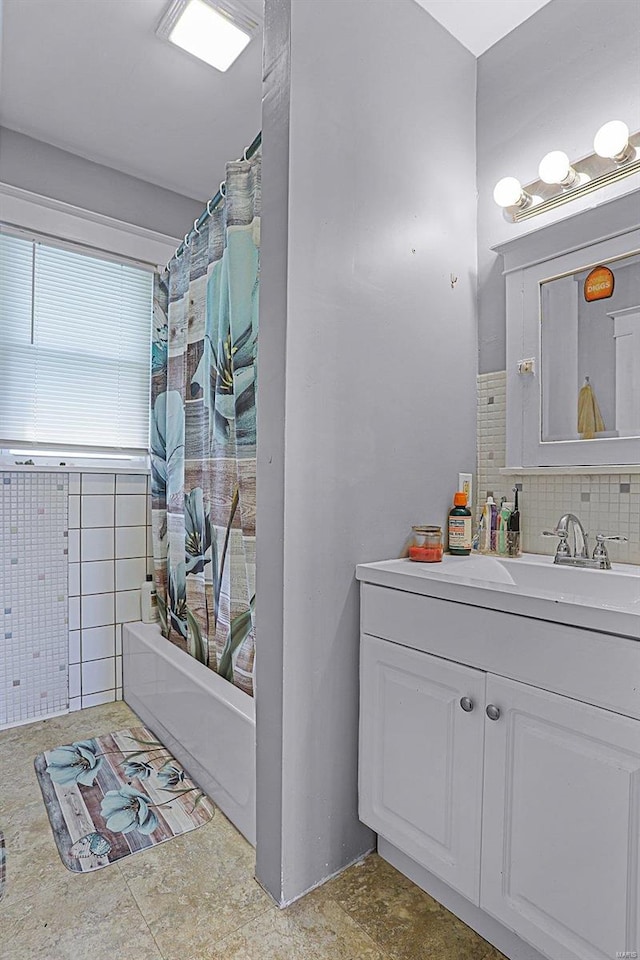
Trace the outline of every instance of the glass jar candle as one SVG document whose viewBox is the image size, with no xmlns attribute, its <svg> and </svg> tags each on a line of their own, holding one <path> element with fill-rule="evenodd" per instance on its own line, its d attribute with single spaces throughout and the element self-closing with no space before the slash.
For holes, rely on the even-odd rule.
<svg viewBox="0 0 640 960">
<path fill-rule="evenodd" d="M 412 542 L 409 548 L 409 556 L 411 560 L 419 562 L 442 562 L 443 555 L 442 528 L 439 526 L 413 526 L 412 531 L 413 537 Z"/>
</svg>

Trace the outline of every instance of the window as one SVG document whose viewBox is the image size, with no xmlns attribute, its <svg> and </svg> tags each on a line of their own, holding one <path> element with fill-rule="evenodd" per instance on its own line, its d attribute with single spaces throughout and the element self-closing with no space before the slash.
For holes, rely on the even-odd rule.
<svg viewBox="0 0 640 960">
<path fill-rule="evenodd" d="M 99 259 L 67 249 L 57 248 L 3 233 L 0 237 L 0 447 L 24 445 L 92 449 L 106 452 L 119 449 L 146 451 L 148 439 L 151 318 L 153 301 L 151 273 L 129 265 Z"/>
</svg>

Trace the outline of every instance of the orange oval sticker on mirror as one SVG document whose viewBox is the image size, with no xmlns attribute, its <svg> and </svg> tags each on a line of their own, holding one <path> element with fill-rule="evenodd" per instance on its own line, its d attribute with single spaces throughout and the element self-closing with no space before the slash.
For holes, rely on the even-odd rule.
<svg viewBox="0 0 640 960">
<path fill-rule="evenodd" d="M 589 302 L 611 297 L 614 291 L 614 274 L 610 269 L 604 266 L 598 266 L 591 271 L 585 279 L 584 288 L 584 292 L 585 300 Z"/>
</svg>

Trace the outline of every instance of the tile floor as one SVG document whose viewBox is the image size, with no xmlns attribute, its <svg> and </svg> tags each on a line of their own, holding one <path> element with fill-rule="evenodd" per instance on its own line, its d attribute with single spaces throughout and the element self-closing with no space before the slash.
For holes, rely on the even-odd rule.
<svg viewBox="0 0 640 960">
<path fill-rule="evenodd" d="M 66 870 L 59 859 L 33 769 L 33 759 L 41 750 L 131 725 L 134 716 L 124 703 L 111 703 L 57 718 L 0 732 L 0 821 L 7 843 L 7 888 L 0 906 L 0 960 L 288 960 L 504 960 L 501 954 L 374 854 L 283 912 L 277 909 L 253 879 L 254 851 L 220 812 L 202 828 L 90 874 L 74 875 Z"/>
</svg>

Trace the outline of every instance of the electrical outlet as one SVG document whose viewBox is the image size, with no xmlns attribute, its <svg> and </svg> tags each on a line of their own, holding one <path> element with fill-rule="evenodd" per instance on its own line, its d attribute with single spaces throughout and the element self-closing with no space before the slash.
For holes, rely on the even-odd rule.
<svg viewBox="0 0 640 960">
<path fill-rule="evenodd" d="M 518 372 L 522 375 L 535 373 L 535 358 L 529 358 L 520 360 L 517 365 Z"/>
</svg>

